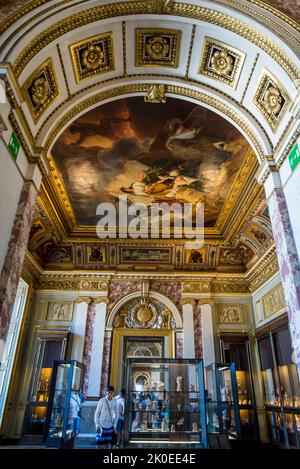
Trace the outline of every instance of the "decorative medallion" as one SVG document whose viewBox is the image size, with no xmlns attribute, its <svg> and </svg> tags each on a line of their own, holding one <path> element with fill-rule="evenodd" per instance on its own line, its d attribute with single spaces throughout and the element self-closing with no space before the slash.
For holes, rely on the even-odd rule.
<svg viewBox="0 0 300 469">
<path fill-rule="evenodd" d="M 166 103 L 165 88 L 166 88 L 164 84 L 151 84 L 149 90 L 145 96 L 144 100 L 146 101 L 144 102 L 155 103 Z"/>
<path fill-rule="evenodd" d="M 23 86 L 23 91 L 34 122 L 37 123 L 41 115 L 60 94 L 58 85 L 54 70 L 54 66 L 50 57 L 28 78 Z"/>
<path fill-rule="evenodd" d="M 128 301 L 122 308 L 114 319 L 114 327 L 120 327 L 140 329 L 174 329 L 176 326 L 174 319 L 170 310 L 159 301 L 153 298 L 141 297 Z"/>
<path fill-rule="evenodd" d="M 180 43 L 181 31 L 177 30 L 151 29 L 152 30 L 144 29 L 136 29 L 136 66 L 155 66 L 172 67 L 176 68 L 178 65 L 178 59 Z"/>
<path fill-rule="evenodd" d="M 269 73 L 265 72 L 262 77 L 257 91 L 254 98 L 254 103 L 264 116 L 267 121 L 271 127 L 273 131 L 276 131 L 284 115 L 288 105 L 290 99 L 288 95 L 284 90 L 281 84 Z"/>
<path fill-rule="evenodd" d="M 74 71 L 77 83 L 96 75 L 114 70 L 113 47 L 113 43 L 112 32 L 108 32 L 85 40 L 77 43 L 70 46 L 70 50 L 73 64 Z"/>
<path fill-rule="evenodd" d="M 239 79 L 244 61 L 245 57 L 245 54 L 221 42 L 206 37 L 204 45 L 204 49 L 199 73 L 204 74 L 235 88 Z"/>
</svg>

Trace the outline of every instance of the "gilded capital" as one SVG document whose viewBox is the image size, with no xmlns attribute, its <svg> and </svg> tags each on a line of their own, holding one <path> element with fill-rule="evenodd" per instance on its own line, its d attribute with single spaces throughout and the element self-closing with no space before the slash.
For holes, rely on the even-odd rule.
<svg viewBox="0 0 300 469">
<path fill-rule="evenodd" d="M 182 305 L 186 305 L 189 304 L 193 306 L 195 306 L 196 302 L 194 299 L 188 298 L 183 298 L 180 300 L 180 304 Z"/>
</svg>

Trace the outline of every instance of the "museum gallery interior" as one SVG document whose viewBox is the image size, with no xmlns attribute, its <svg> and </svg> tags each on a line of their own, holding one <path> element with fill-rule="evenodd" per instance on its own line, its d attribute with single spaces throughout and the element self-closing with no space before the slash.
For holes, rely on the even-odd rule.
<svg viewBox="0 0 300 469">
<path fill-rule="evenodd" d="M 0 445 L 72 448 L 75 433 L 70 412 L 72 395 L 84 396 L 77 448 L 95 445 L 94 412 L 107 384 L 126 391 L 124 446 L 146 448 L 187 448 L 236 447 L 237 443 L 291 449 L 300 448 L 300 64 L 300 4 L 298 0 L 62 0 L 0 1 Z M 191 231 L 197 232 L 196 207 L 203 207 L 204 240 L 200 243 L 179 235 L 175 228 L 178 212 L 170 213 L 174 225 L 169 230 L 163 225 L 160 211 L 154 235 L 142 218 L 134 233 L 128 229 L 136 206 L 149 215 L 153 208 L 191 207 Z M 115 209 L 115 225 L 107 226 L 100 237 L 98 228 L 104 206 Z"/>
</svg>

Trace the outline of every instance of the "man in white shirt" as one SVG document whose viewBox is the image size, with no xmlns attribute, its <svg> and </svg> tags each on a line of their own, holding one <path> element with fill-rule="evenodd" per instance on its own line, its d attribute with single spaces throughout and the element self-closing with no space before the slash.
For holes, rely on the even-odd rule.
<svg viewBox="0 0 300 469">
<path fill-rule="evenodd" d="M 109 448 L 115 444 L 114 440 L 116 423 L 118 415 L 118 403 L 114 396 L 114 389 L 111 385 L 106 387 L 105 397 L 100 399 L 97 406 L 95 413 L 94 420 L 96 428 L 96 431 L 99 435 L 97 439 L 97 443 L 102 446 L 109 445 Z"/>
<path fill-rule="evenodd" d="M 120 392 L 119 396 L 116 397 L 118 405 L 118 415 L 116 427 L 117 437 L 117 443 L 116 448 L 119 448 L 122 440 L 124 430 L 125 414 L 125 401 L 126 391 L 123 387 Z"/>
</svg>

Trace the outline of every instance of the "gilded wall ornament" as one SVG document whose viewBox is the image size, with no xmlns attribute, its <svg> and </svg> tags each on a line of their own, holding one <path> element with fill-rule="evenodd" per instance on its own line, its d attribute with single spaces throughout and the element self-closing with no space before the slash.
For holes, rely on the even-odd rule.
<svg viewBox="0 0 300 469">
<path fill-rule="evenodd" d="M 277 286 L 266 295 L 262 298 L 262 302 L 264 318 L 266 319 L 275 314 L 286 310 L 286 306 L 284 293 L 282 284 L 281 284 Z"/>
<path fill-rule="evenodd" d="M 73 317 L 73 303 L 71 302 L 49 302 L 48 305 L 46 320 L 49 321 L 60 321 L 71 322 Z"/>
<path fill-rule="evenodd" d="M 49 58 L 28 78 L 23 86 L 23 90 L 27 104 L 31 113 L 34 122 L 37 123 L 40 117 L 43 113 L 60 94 L 58 85 L 53 66 L 52 59 Z"/>
<path fill-rule="evenodd" d="M 224 83 L 234 88 L 235 88 L 239 79 L 245 58 L 245 54 L 235 49 L 228 45 L 211 38 L 205 38 L 202 58 L 199 72 Z"/>
<path fill-rule="evenodd" d="M 178 59 L 180 43 L 181 31 L 177 30 L 151 29 L 136 29 L 136 66 L 155 66 L 172 67 L 176 68 L 178 64 Z"/>
<path fill-rule="evenodd" d="M 266 120 L 269 124 L 273 131 L 276 131 L 286 112 L 290 99 L 280 83 L 268 72 L 264 72 L 259 84 L 257 91 L 254 98 L 254 103 L 256 106 L 264 116 Z"/>
<path fill-rule="evenodd" d="M 150 85 L 149 90 L 144 99 L 146 101 L 144 102 L 155 103 L 166 103 L 165 88 L 166 88 L 164 84 L 152 84 L 154 85 Z"/>
<path fill-rule="evenodd" d="M 72 59 L 73 67 L 77 83 L 96 75 L 109 72 L 114 70 L 113 43 L 112 33 L 108 32 L 91 38 L 86 39 L 70 46 L 70 51 Z"/>
<path fill-rule="evenodd" d="M 218 323 L 221 324 L 242 324 L 244 321 L 243 314 L 244 308 L 245 310 L 244 305 L 234 304 L 216 304 L 215 306 L 217 311 Z"/>
</svg>

